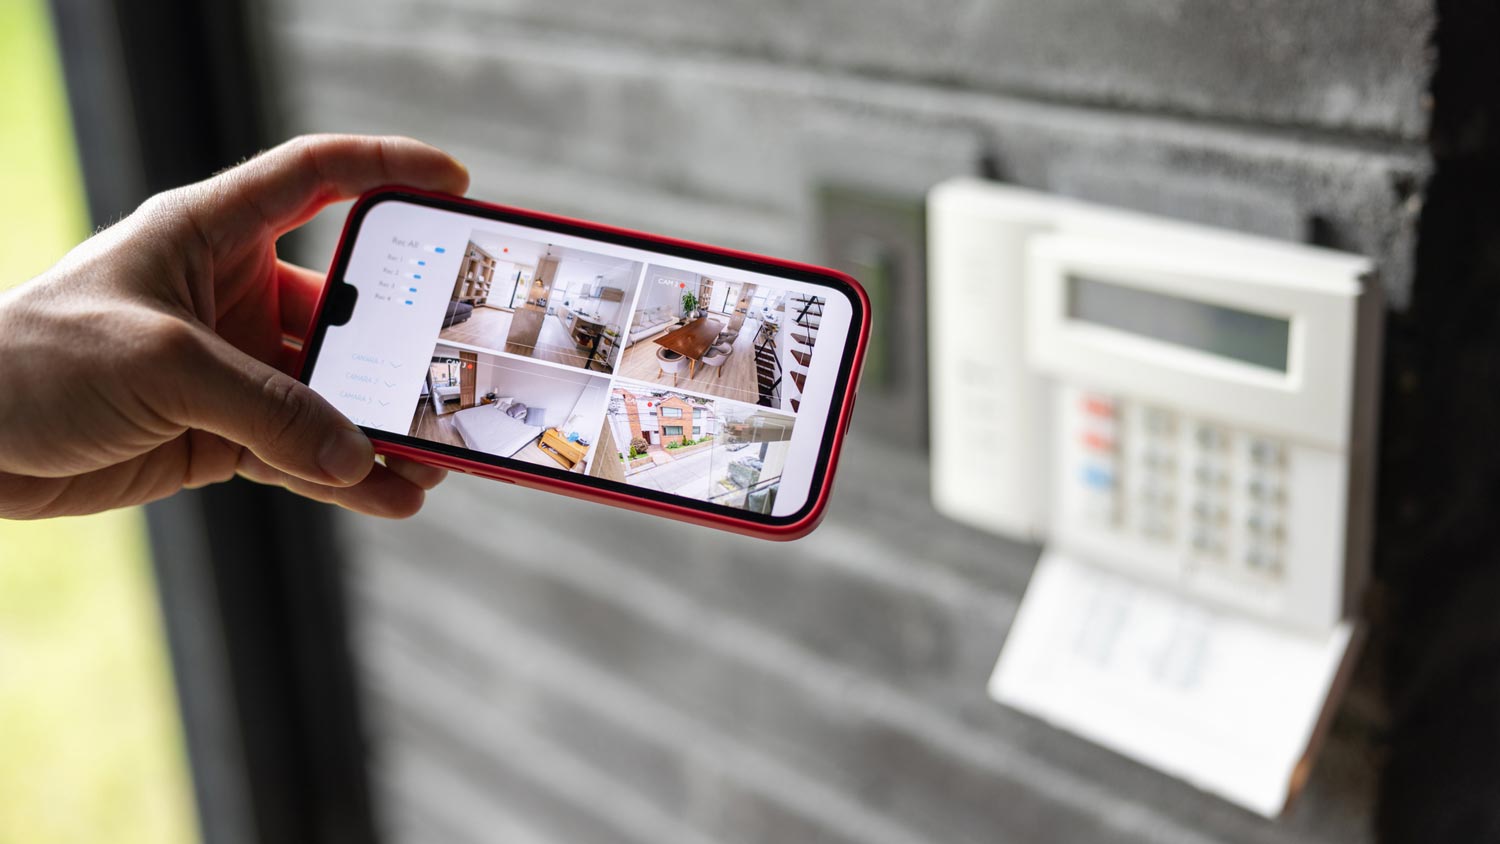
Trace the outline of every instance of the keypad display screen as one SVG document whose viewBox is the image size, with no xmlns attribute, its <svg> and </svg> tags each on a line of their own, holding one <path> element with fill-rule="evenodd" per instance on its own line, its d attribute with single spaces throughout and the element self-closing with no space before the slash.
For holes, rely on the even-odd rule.
<svg viewBox="0 0 1500 844">
<path fill-rule="evenodd" d="M 1284 373 L 1288 369 L 1290 320 L 1123 285 L 1118 283 L 1074 275 L 1067 279 L 1067 311 L 1069 318 L 1102 326 Z"/>
</svg>

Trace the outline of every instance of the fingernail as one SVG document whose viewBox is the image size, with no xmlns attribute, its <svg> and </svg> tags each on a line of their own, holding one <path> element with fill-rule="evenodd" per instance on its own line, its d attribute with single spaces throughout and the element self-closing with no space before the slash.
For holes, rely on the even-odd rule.
<svg viewBox="0 0 1500 844">
<path fill-rule="evenodd" d="M 319 466 L 328 474 L 346 484 L 353 484 L 363 479 L 370 471 L 373 465 L 374 453 L 367 437 L 356 428 L 343 428 L 326 441 L 318 455 Z"/>
</svg>

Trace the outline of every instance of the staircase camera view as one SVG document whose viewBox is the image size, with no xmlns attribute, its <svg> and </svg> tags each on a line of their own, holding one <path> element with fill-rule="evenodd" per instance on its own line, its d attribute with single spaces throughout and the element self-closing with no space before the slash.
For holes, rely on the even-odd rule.
<svg viewBox="0 0 1500 844">
<path fill-rule="evenodd" d="M 621 327 L 636 291 L 642 264 L 573 248 L 545 244 L 477 230 L 471 234 L 442 323 L 441 339 L 594 371 L 609 372 L 615 368 L 621 346 Z"/>
<path fill-rule="evenodd" d="M 654 387 L 617 384 L 609 398 L 605 422 L 597 439 L 598 456 L 589 472 L 594 476 L 758 513 L 771 513 L 782 476 L 794 424 L 792 417 L 753 406 Z"/>
<path fill-rule="evenodd" d="M 821 297 L 775 289 L 763 284 L 717 279 L 683 270 L 648 264 L 634 318 L 630 324 L 619 374 L 638 381 L 665 382 L 682 389 L 794 412 L 798 411 L 825 304 Z"/>
</svg>

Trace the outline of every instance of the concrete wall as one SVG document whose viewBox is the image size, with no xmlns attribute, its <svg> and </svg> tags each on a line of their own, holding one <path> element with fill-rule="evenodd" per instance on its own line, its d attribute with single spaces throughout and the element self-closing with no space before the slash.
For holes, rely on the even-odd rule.
<svg viewBox="0 0 1500 844">
<path fill-rule="evenodd" d="M 858 417 L 828 521 L 812 538 L 790 545 L 766 544 L 466 478 L 450 479 L 413 524 L 344 519 L 377 797 L 390 842 L 548 842 L 1353 842 L 1371 840 L 1385 709 L 1378 638 L 1300 805 L 1275 825 L 988 701 L 982 690 L 1038 551 L 964 529 L 932 512 L 921 440 Z M 936 179 L 979 171 L 1052 192 L 1371 254 L 1397 311 L 1409 307 L 1427 153 L 1430 2 L 1164 0 L 941 2 L 581 2 L 569 4 L 277 0 L 263 19 L 285 131 L 405 132 L 445 146 L 470 164 L 479 197 L 798 258 L 821 258 L 820 191 L 846 185 L 911 203 Z M 336 231 L 329 220 L 300 246 L 308 263 L 325 263 Z M 921 390 L 909 374 L 886 386 L 894 394 Z"/>
</svg>

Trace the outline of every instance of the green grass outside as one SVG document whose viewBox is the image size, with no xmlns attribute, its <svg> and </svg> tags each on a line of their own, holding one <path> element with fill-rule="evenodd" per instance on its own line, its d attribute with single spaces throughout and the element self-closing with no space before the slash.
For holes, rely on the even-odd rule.
<svg viewBox="0 0 1500 844">
<path fill-rule="evenodd" d="M 88 517 L 37 522 L 0 522 L 0 841 L 33 844 L 185 844 L 197 838 L 184 755 L 154 593 L 141 513 L 133 510 Z M 0 3 L 0 180 L 0 289 L 17 284 L 42 271 L 87 234 L 87 214 L 50 24 L 42 0 L 5 0 Z"/>
</svg>

